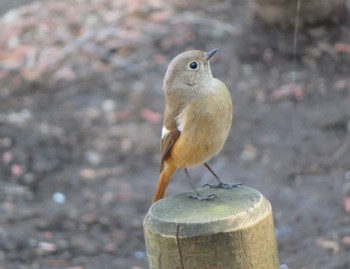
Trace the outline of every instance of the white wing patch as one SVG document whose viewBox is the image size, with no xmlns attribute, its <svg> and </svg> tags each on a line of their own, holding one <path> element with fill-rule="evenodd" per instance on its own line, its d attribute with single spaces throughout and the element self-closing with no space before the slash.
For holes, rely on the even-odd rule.
<svg viewBox="0 0 350 269">
<path fill-rule="evenodd" d="M 176 127 L 178 131 L 182 132 L 184 127 L 183 113 L 181 113 L 175 118 L 176 122 Z M 162 133 L 161 135 L 162 139 L 170 133 L 170 130 L 168 129 L 164 126 L 162 128 Z"/>
<path fill-rule="evenodd" d="M 183 113 L 180 113 L 176 118 L 177 129 L 181 132 L 183 131 L 184 125 Z"/>
<path fill-rule="evenodd" d="M 162 131 L 162 139 L 170 132 L 165 126 L 163 126 Z"/>
</svg>

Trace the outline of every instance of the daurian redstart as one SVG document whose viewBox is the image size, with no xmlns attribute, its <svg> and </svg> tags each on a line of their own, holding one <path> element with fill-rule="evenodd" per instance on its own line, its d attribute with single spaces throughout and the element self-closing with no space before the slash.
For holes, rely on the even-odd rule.
<svg viewBox="0 0 350 269">
<path fill-rule="evenodd" d="M 203 164 L 207 167 L 219 182 L 219 187 L 226 186 L 210 168 L 206 162 L 209 160 L 221 150 L 226 140 L 230 130 L 232 120 L 233 112 L 231 96 L 229 91 L 223 82 L 213 77 L 208 60 L 216 53 L 218 49 L 214 49 L 207 52 L 196 50 L 188 51 L 180 54 L 173 59 L 168 67 L 163 84 L 166 104 L 165 108 L 161 142 L 161 156 L 160 175 L 157 187 L 153 197 L 153 202 L 163 198 L 165 194 L 168 184 L 172 176 L 178 168 L 184 168 L 187 175 L 187 168 Z M 194 198 L 201 198 L 196 192 Z"/>
</svg>

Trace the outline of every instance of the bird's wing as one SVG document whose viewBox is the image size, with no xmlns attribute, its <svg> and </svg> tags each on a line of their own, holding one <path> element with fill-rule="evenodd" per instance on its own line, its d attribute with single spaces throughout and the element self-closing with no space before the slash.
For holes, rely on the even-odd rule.
<svg viewBox="0 0 350 269">
<path fill-rule="evenodd" d="M 181 133 L 177 125 L 176 118 L 179 112 L 180 111 L 170 111 L 170 110 L 166 108 L 165 110 L 164 117 L 164 122 L 162 132 L 161 145 L 160 143 L 161 153 L 161 160 L 160 171 L 162 171 L 164 164 L 164 162 L 168 157 L 174 144 L 179 137 Z"/>
</svg>

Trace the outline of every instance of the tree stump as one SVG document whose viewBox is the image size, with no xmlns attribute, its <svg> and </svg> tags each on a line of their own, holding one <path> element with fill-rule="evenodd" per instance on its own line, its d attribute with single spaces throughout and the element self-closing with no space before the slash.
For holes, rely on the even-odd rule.
<svg viewBox="0 0 350 269">
<path fill-rule="evenodd" d="M 279 268 L 278 256 L 273 223 L 272 209 L 268 200 L 258 191 L 247 187 L 238 187 L 230 189 L 219 189 L 203 188 L 198 191 L 203 195 L 214 194 L 218 197 L 210 201 L 201 201 L 189 198 L 186 193 L 170 196 L 153 204 L 144 220 L 144 230 L 150 269 L 213 269 L 217 268 L 226 269 L 232 268 L 237 269 L 275 269 Z"/>
</svg>

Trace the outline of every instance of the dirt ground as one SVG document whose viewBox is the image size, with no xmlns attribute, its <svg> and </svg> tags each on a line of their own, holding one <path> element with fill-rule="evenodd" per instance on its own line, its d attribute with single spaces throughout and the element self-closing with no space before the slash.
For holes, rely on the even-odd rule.
<svg viewBox="0 0 350 269">
<path fill-rule="evenodd" d="M 250 21 L 245 0 L 217 1 L 198 1 L 172 0 L 165 4 L 161 1 L 121 0 L 66 0 L 62 1 L 47 1 L 22 7 L 4 15 L 0 23 L 0 269 L 40 268 L 103 269 L 134 269 L 147 268 L 142 222 L 149 207 L 158 176 L 159 164 L 159 142 L 164 104 L 162 81 L 168 63 L 177 53 L 194 48 L 204 50 L 220 48 L 211 63 L 213 74 L 229 86 L 233 99 L 235 116 L 231 132 L 222 152 L 209 163 L 225 180 L 240 181 L 262 192 L 272 202 L 280 260 L 292 269 L 350 269 L 350 26 L 349 22 L 305 29 L 299 32 L 294 65 L 293 60 L 293 31 L 272 28 Z M 168 191 L 169 195 L 189 190 L 190 186 L 181 171 L 174 176 Z M 215 179 L 202 167 L 189 171 L 197 187 Z"/>
</svg>

